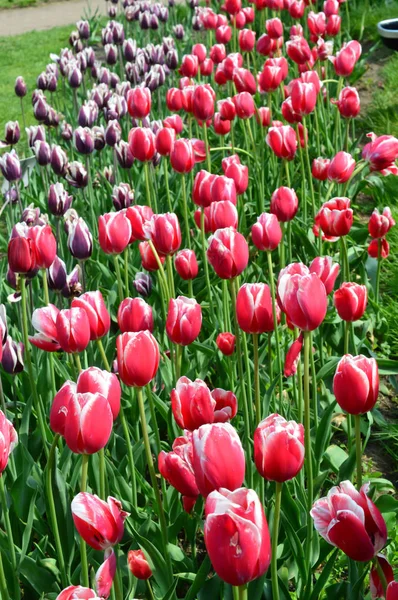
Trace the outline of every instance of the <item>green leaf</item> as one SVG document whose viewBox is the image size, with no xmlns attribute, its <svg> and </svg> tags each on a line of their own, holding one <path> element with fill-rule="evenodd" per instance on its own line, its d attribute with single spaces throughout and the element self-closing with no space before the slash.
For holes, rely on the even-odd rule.
<svg viewBox="0 0 398 600">
<path fill-rule="evenodd" d="M 330 466 L 337 474 L 342 464 L 348 459 L 348 454 L 343 449 L 336 445 L 332 444 L 325 450 L 324 457 L 330 465 Z"/>
<path fill-rule="evenodd" d="M 46 568 L 44 568 L 37 563 L 39 562 L 34 560 L 30 557 L 26 556 L 20 566 L 20 574 L 26 585 L 32 587 L 35 591 L 39 595 L 54 591 L 54 587 L 56 580 L 54 572 L 50 571 Z"/>
<path fill-rule="evenodd" d="M 332 375 L 335 371 L 338 363 L 340 359 L 340 357 L 331 357 L 324 365 L 319 371 L 317 374 L 317 378 L 318 380 L 322 380 L 326 379 Z"/>
<path fill-rule="evenodd" d="M 351 450 L 349 456 L 341 465 L 339 469 L 339 481 L 343 481 L 351 478 L 353 472 L 355 467 L 356 461 L 356 449 L 354 444 Z"/>
<path fill-rule="evenodd" d="M 286 532 L 287 536 L 287 540 L 290 546 L 298 568 L 300 573 L 301 579 L 306 582 L 307 574 L 306 564 L 305 560 L 303 546 L 303 540 L 301 540 L 291 524 L 290 519 L 282 512 L 282 518 L 283 522 Z"/>
<path fill-rule="evenodd" d="M 211 565 L 210 560 L 207 553 L 198 571 L 194 581 L 185 597 L 185 600 L 195 600 L 197 594 L 202 587 L 207 578 L 210 571 Z"/>
<path fill-rule="evenodd" d="M 319 465 L 323 456 L 326 446 L 330 438 L 331 434 L 331 430 L 330 425 L 336 402 L 332 402 L 323 415 L 317 429 L 316 436 L 314 451 L 316 461 L 319 469 Z"/>
<path fill-rule="evenodd" d="M 339 552 L 337 547 L 332 553 L 325 565 L 323 566 L 322 571 L 314 587 L 311 595 L 309 600 L 318 600 L 321 592 L 325 587 L 331 573 L 333 569 L 335 561 Z"/>
<path fill-rule="evenodd" d="M 184 553 L 179 546 L 169 543 L 167 547 L 171 557 L 173 561 L 179 562 L 183 561 L 185 559 L 185 555 Z"/>
</svg>

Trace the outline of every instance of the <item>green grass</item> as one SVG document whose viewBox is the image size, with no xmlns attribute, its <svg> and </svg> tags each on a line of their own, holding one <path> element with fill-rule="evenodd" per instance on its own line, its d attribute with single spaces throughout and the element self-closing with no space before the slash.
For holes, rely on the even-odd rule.
<svg viewBox="0 0 398 600">
<path fill-rule="evenodd" d="M 23 75 L 28 87 L 28 93 L 24 100 L 27 125 L 35 123 L 30 98 L 30 94 L 36 86 L 36 77 L 46 66 L 51 60 L 49 55 L 53 52 L 57 53 L 60 49 L 68 44 L 68 39 L 71 29 L 71 25 L 40 32 L 31 32 L 13 37 L 0 37 L 0 105 L 2 109 L 0 113 L 0 137 L 2 137 L 5 123 L 10 120 L 18 120 L 22 124 L 19 98 L 14 95 L 14 84 L 17 76 Z"/>
<path fill-rule="evenodd" d="M 398 0 L 371 0 L 368 5 L 368 10 L 364 14 L 364 8 L 366 11 L 366 0 L 357 0 L 353 2 L 349 0 L 350 6 L 350 31 L 352 39 L 358 39 L 361 31 L 363 15 L 366 15 L 364 19 L 363 39 L 367 41 L 376 41 L 379 37 L 377 31 L 377 23 L 381 20 L 398 16 Z"/>
</svg>

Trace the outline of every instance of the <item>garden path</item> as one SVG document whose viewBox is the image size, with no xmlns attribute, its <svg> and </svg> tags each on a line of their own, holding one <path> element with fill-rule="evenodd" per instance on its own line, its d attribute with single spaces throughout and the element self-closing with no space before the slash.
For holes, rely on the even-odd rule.
<svg viewBox="0 0 398 600">
<path fill-rule="evenodd" d="M 98 9 L 101 13 L 105 13 L 105 0 L 68 0 L 60 2 L 53 2 L 30 7 L 23 8 L 9 9 L 0 11 L 0 36 L 18 35 L 33 30 L 46 30 L 58 26 L 62 26 L 72 24 L 84 17 L 84 15 L 93 14 Z"/>
</svg>

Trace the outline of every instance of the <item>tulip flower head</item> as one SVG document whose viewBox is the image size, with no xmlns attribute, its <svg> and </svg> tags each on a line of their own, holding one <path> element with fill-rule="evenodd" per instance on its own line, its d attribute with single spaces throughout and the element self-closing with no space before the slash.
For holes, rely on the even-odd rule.
<svg viewBox="0 0 398 600">
<path fill-rule="evenodd" d="M 172 446 L 172 450 L 167 453 L 164 451 L 160 452 L 158 459 L 158 466 L 160 474 L 182 495 L 184 508 L 187 512 L 191 511 L 196 501 L 199 492 L 194 473 L 193 466 L 192 433 L 185 431 L 185 435 L 175 439 Z"/>
<path fill-rule="evenodd" d="M 343 282 L 341 286 L 334 294 L 334 304 L 341 319 L 345 321 L 355 321 L 360 319 L 363 315 L 366 309 L 367 303 L 367 291 L 366 286 L 357 284 L 352 282 Z"/>
<path fill-rule="evenodd" d="M 110 316 L 103 297 L 100 291 L 86 292 L 78 298 L 73 299 L 71 306 L 82 308 L 86 313 L 88 317 L 90 325 L 90 339 L 93 340 L 100 339 L 109 332 L 110 326 Z"/>
<path fill-rule="evenodd" d="M 137 332 L 126 332 L 119 335 L 116 341 L 117 356 L 119 375 L 125 385 L 137 387 L 142 387 L 149 383 L 155 376 L 158 370 L 160 354 L 157 342 L 149 330 Z"/>
<path fill-rule="evenodd" d="M 15 447 L 18 442 L 18 436 L 14 427 L 10 421 L 6 417 L 4 413 L 0 409 L 0 477 L 6 467 L 8 462 L 9 456 Z"/>
<path fill-rule="evenodd" d="M 248 264 L 249 254 L 248 246 L 244 236 L 231 227 L 217 230 L 209 239 L 209 246 L 207 252 L 207 259 L 219 277 L 223 279 L 231 279 L 241 274 Z"/>
<path fill-rule="evenodd" d="M 277 217 L 275 214 L 263 212 L 257 219 L 257 222 L 251 227 L 252 239 L 253 243 L 259 250 L 266 251 L 272 251 L 277 248 L 282 239 L 282 231 Z"/>
<path fill-rule="evenodd" d="M 226 356 L 230 356 L 234 353 L 235 349 L 235 345 L 236 339 L 235 335 L 229 332 L 225 332 L 219 334 L 216 339 L 216 344 L 221 353 Z"/>
<path fill-rule="evenodd" d="M 127 558 L 128 567 L 133 575 L 135 577 L 140 580 L 145 580 L 149 579 L 152 575 L 152 570 L 147 560 L 143 551 L 139 549 L 140 550 L 129 550 Z"/>
<path fill-rule="evenodd" d="M 334 198 L 324 203 L 315 217 L 315 225 L 319 227 L 325 235 L 327 240 L 334 241 L 340 237 L 348 234 L 353 224 L 353 212 L 350 206 L 350 199 L 343 197 L 341 198 Z"/>
<path fill-rule="evenodd" d="M 201 308 L 195 299 L 180 296 L 175 299 L 170 299 L 166 323 L 166 331 L 169 338 L 173 343 L 185 346 L 191 344 L 198 336 L 200 332 L 202 323 L 202 313 Z"/>
<path fill-rule="evenodd" d="M 374 358 L 368 358 L 362 355 L 354 356 L 347 354 L 338 363 L 333 382 L 333 390 L 337 401 L 340 407 L 348 413 L 354 415 L 363 414 L 369 411 L 373 408 L 377 401 L 379 390 L 379 378 L 377 362 Z"/>
<path fill-rule="evenodd" d="M 72 517 L 76 528 L 79 534 L 89 546 L 96 550 L 105 550 L 114 546 L 120 542 L 124 533 L 124 521 L 130 515 L 122 510 L 121 502 L 115 498 L 109 496 L 107 501 L 102 501 L 98 496 L 84 492 L 80 492 L 73 500 L 71 504 Z"/>
</svg>

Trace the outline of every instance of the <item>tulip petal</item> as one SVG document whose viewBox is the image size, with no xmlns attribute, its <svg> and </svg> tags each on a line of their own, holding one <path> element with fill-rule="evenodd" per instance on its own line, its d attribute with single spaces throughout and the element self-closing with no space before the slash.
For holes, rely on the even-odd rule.
<svg viewBox="0 0 398 600">
<path fill-rule="evenodd" d="M 342 510 L 337 514 L 337 518 L 331 521 L 327 533 L 329 542 L 338 547 L 348 556 L 354 560 L 362 562 L 368 562 L 375 556 L 375 550 L 370 538 L 363 524 L 359 518 L 350 511 Z"/>
</svg>

